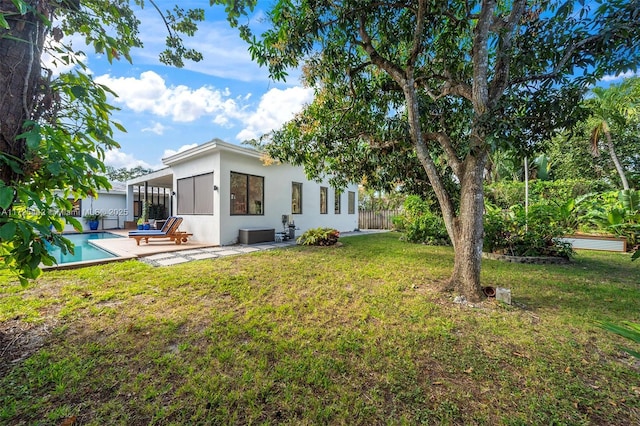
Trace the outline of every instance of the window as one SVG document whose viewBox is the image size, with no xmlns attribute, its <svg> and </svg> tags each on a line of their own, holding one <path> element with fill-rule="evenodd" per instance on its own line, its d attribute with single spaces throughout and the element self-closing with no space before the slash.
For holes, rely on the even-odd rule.
<svg viewBox="0 0 640 426">
<path fill-rule="evenodd" d="M 213 173 L 208 173 L 191 177 L 179 179 L 177 181 L 177 206 L 178 214 L 183 214 L 187 215 L 192 214 L 209 215 L 213 215 Z"/>
<path fill-rule="evenodd" d="M 231 215 L 264 215 L 264 177 L 245 174 L 235 172 L 231 172 L 230 187 L 230 209 Z"/>
<path fill-rule="evenodd" d="M 291 214 L 302 214 L 302 183 L 292 182 L 292 197 Z"/>
<path fill-rule="evenodd" d="M 348 194 L 348 214 L 355 214 L 355 192 L 351 191 L 349 191 Z"/>
<path fill-rule="evenodd" d="M 326 187 L 320 187 L 320 214 L 327 214 L 328 212 L 328 188 Z"/>
<path fill-rule="evenodd" d="M 334 213 L 337 214 L 341 214 L 341 192 L 335 188 L 334 193 Z"/>
<path fill-rule="evenodd" d="M 68 200 L 72 205 L 71 211 L 67 212 L 66 213 L 73 217 L 81 217 L 82 207 L 82 200 L 80 199 L 76 200 L 72 199 L 68 199 Z"/>
</svg>

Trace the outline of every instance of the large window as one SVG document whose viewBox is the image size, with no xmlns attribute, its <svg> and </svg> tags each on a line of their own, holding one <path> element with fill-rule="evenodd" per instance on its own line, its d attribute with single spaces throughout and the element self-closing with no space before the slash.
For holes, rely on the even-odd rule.
<svg viewBox="0 0 640 426">
<path fill-rule="evenodd" d="M 355 214 L 355 192 L 351 191 L 349 191 L 348 194 L 348 214 Z"/>
<path fill-rule="evenodd" d="M 334 193 L 334 213 L 337 214 L 341 214 L 341 192 L 335 188 Z"/>
<path fill-rule="evenodd" d="M 213 215 L 213 193 L 214 189 L 213 178 L 213 173 L 208 173 L 191 177 L 179 179 L 177 181 L 177 206 L 178 214 L 191 215 L 189 214 L 206 215 Z"/>
<path fill-rule="evenodd" d="M 328 212 L 328 188 L 326 187 L 320 187 L 320 214 L 327 214 Z"/>
<path fill-rule="evenodd" d="M 302 183 L 292 182 L 292 195 L 291 214 L 302 214 Z"/>
<path fill-rule="evenodd" d="M 231 215 L 264 215 L 264 177 L 245 174 L 235 172 L 231 172 L 230 195 L 230 205 Z"/>
</svg>

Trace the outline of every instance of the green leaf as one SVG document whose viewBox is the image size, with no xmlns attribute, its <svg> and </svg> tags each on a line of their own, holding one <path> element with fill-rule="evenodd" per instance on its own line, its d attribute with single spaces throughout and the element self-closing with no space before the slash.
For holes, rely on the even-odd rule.
<svg viewBox="0 0 640 426">
<path fill-rule="evenodd" d="M 14 197 L 14 187 L 4 186 L 0 188 L 0 209 L 4 209 L 5 210 L 13 203 Z"/>
<path fill-rule="evenodd" d="M 39 132 L 37 128 L 34 128 L 33 130 L 27 133 L 26 134 L 26 143 L 29 149 L 32 150 L 36 150 L 39 146 L 41 141 L 41 137 Z"/>
<path fill-rule="evenodd" d="M 8 222 L 1 227 L 0 228 L 0 239 L 6 241 L 13 239 L 16 233 L 17 227 L 15 223 L 13 222 Z"/>
<path fill-rule="evenodd" d="M 29 8 L 29 5 L 23 0 L 12 0 L 13 3 L 16 8 L 21 15 L 22 15 L 26 14 Z"/>
<path fill-rule="evenodd" d="M 9 25 L 5 18 L 4 19 L 4 15 L 0 13 L 0 28 L 7 29 L 9 29 Z"/>
</svg>

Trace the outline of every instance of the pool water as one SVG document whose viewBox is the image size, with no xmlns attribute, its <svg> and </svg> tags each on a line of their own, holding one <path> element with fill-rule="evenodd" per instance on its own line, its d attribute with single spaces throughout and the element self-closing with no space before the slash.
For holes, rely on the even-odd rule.
<svg viewBox="0 0 640 426">
<path fill-rule="evenodd" d="M 50 250 L 50 254 L 55 258 L 58 264 L 104 259 L 118 257 L 115 255 L 91 244 L 90 241 L 94 240 L 114 238 L 123 238 L 120 236 L 112 233 L 104 232 L 95 232 L 93 233 L 67 234 L 63 236 L 69 240 L 75 245 L 74 254 L 68 253 L 63 255 L 59 247 L 54 247 Z"/>
</svg>

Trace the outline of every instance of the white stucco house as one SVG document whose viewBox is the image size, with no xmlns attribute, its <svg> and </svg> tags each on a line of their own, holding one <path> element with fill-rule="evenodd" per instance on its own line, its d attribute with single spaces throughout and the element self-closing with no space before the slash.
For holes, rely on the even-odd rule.
<svg viewBox="0 0 640 426">
<path fill-rule="evenodd" d="M 263 155 L 259 151 L 215 139 L 211 141 L 163 159 L 166 168 L 127 182 L 127 201 L 128 221 L 135 221 L 140 214 L 140 207 L 145 195 L 151 204 L 163 204 L 166 216 L 181 216 L 184 220 L 180 229 L 193 234 L 192 239 L 214 245 L 229 245 L 239 242 L 240 229 L 273 228 L 276 232 L 284 230 L 283 215 L 287 215 L 296 228 L 296 237 L 309 228 L 330 227 L 342 232 L 358 229 L 358 187 L 355 183 L 340 191 L 331 187 L 327 180 L 319 183 L 306 179 L 303 168 L 284 163 L 264 161 Z"/>
<path fill-rule="evenodd" d="M 97 190 L 97 197 L 90 197 L 76 200 L 70 199 L 73 205 L 70 215 L 76 218 L 82 225 L 84 231 L 90 231 L 89 225 L 85 222 L 84 217 L 89 214 L 101 213 L 104 217 L 99 224 L 99 230 L 118 229 L 124 228 L 125 224 L 127 209 L 126 184 L 119 182 L 111 182 L 112 188 L 108 190 Z M 66 224 L 63 232 L 77 232 L 71 224 Z"/>
</svg>

